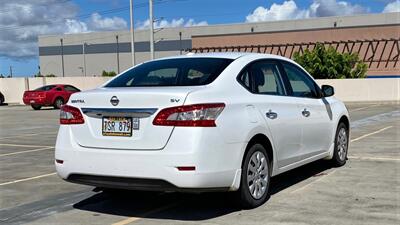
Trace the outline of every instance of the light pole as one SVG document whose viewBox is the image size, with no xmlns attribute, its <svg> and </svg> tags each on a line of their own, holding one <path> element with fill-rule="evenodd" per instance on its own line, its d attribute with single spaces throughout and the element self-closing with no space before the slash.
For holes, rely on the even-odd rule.
<svg viewBox="0 0 400 225">
<path fill-rule="evenodd" d="M 154 26 L 153 9 L 153 0 L 149 0 L 149 15 L 150 33 L 150 55 L 152 61 L 154 58 Z"/>
<path fill-rule="evenodd" d="M 62 76 L 65 77 L 64 62 L 64 55 L 63 50 L 64 52 L 63 45 L 63 40 L 62 37 L 60 40 L 61 44 L 61 54 L 62 68 Z"/>
<path fill-rule="evenodd" d="M 133 0 L 130 0 L 130 25 L 131 41 L 131 50 L 132 62 L 132 66 L 136 65 L 135 64 L 135 57 L 134 40 L 134 25 L 133 8 Z"/>
<path fill-rule="evenodd" d="M 83 68 L 84 72 L 84 76 L 86 77 L 86 58 L 85 49 L 86 43 L 85 41 L 82 45 L 83 57 L 83 64 L 84 64 Z"/>
</svg>

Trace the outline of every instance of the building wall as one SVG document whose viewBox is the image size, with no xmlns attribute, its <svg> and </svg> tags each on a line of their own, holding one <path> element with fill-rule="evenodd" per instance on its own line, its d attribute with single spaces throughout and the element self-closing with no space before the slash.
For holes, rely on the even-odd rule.
<svg viewBox="0 0 400 225">
<path fill-rule="evenodd" d="M 350 50 L 359 54 L 360 59 L 365 61 L 369 66 L 367 74 L 371 76 L 378 75 L 400 75 L 400 65 L 399 58 L 394 61 L 396 55 L 400 53 L 398 46 L 400 34 L 400 25 L 385 25 L 377 26 L 373 26 L 342 28 L 334 28 L 275 32 L 252 33 L 242 34 L 211 35 L 195 36 L 192 37 L 192 47 L 200 49 L 202 48 L 229 47 L 235 52 L 235 46 L 268 45 L 276 45 L 277 47 L 268 49 L 248 48 L 248 51 L 258 51 L 282 55 L 290 58 L 294 52 L 300 51 L 300 45 L 304 48 L 313 48 L 313 45 L 308 45 L 308 43 L 325 42 L 344 42 L 337 44 L 337 50 L 340 52 L 346 52 Z M 345 45 L 345 41 L 356 41 L 358 40 L 370 40 L 373 42 L 364 42 L 352 43 Z M 374 40 L 391 40 L 387 41 L 372 41 Z M 300 44 L 295 46 L 294 47 L 294 43 Z"/>
<path fill-rule="evenodd" d="M 155 35 L 155 40 L 158 41 L 155 45 L 156 50 L 155 54 L 156 58 L 181 54 L 181 50 L 199 46 L 236 45 L 240 43 L 247 44 L 287 42 L 298 40 L 307 41 L 316 37 L 320 40 L 332 40 L 355 37 L 366 39 L 391 36 L 399 37 L 400 13 L 388 13 L 384 14 L 374 14 L 340 17 L 329 17 L 299 20 L 266 22 L 203 26 L 182 28 L 168 28 L 158 31 Z M 63 50 L 64 60 L 64 76 L 82 76 L 83 58 L 83 44 L 87 43 L 85 48 L 86 66 L 86 72 L 87 76 L 101 75 L 102 70 L 117 71 L 117 43 L 116 36 L 118 36 L 118 46 L 120 58 L 120 72 L 131 66 L 130 42 L 130 33 L 126 31 L 117 31 L 113 32 L 99 32 L 80 34 L 56 35 L 39 36 L 39 57 L 42 74 L 54 74 L 62 77 L 61 49 Z M 140 30 L 135 32 L 136 63 L 140 63 L 150 59 L 149 48 L 149 30 Z M 370 27 L 377 27 L 370 32 Z M 348 32 L 341 32 L 336 30 L 345 30 Z M 63 48 L 61 48 L 61 38 L 63 42 Z M 358 33 L 363 29 L 362 35 Z M 388 73 L 384 70 L 383 74 Z"/>
</svg>

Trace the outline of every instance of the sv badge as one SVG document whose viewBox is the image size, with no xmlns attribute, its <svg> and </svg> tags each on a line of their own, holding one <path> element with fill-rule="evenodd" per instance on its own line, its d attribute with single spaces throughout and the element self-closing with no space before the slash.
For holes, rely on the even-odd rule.
<svg viewBox="0 0 400 225">
<path fill-rule="evenodd" d="M 175 99 L 174 98 L 170 99 L 170 102 L 173 103 L 177 103 L 181 100 L 179 99 Z"/>
</svg>

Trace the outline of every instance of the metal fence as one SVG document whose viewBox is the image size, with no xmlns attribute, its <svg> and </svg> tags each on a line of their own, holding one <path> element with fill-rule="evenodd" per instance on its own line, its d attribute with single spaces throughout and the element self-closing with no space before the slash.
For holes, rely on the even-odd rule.
<svg viewBox="0 0 400 225">
<path fill-rule="evenodd" d="M 322 43 L 327 47 L 331 46 L 341 53 L 357 53 L 362 60 L 371 68 L 386 68 L 396 68 L 398 64 L 400 52 L 400 44 L 399 46 L 400 39 L 390 39 L 357 40 L 355 40 L 324 42 L 294 43 L 278 44 L 256 45 L 230 46 L 189 48 L 184 51 L 188 52 L 200 53 L 217 52 L 250 52 L 274 54 L 292 58 L 295 52 L 304 53 L 305 49 L 313 50 L 318 43 Z"/>
</svg>

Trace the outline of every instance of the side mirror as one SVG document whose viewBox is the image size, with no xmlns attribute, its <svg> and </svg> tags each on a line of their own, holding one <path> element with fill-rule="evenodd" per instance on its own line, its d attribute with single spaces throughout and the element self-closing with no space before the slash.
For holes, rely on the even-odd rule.
<svg viewBox="0 0 400 225">
<path fill-rule="evenodd" d="M 334 95 L 334 88 L 332 86 L 328 85 L 322 85 L 322 90 L 324 97 L 329 97 Z"/>
</svg>

